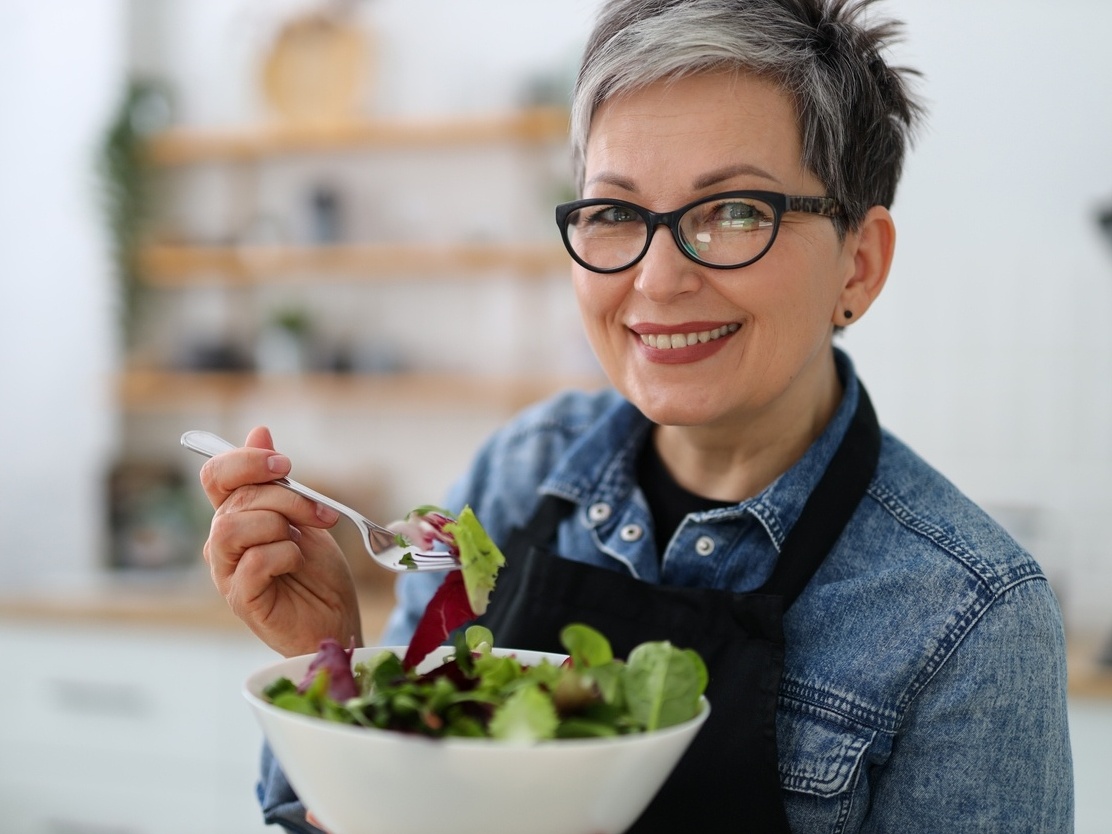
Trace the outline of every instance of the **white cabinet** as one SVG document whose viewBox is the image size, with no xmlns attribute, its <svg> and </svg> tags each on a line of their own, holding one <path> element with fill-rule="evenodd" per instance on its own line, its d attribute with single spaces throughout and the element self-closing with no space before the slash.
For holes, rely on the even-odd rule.
<svg viewBox="0 0 1112 834">
<path fill-rule="evenodd" d="M 222 631 L 79 624 L 63 625 L 0 620 L 0 657 L 5 678 L 0 690 L 0 830 L 17 834 L 242 834 L 274 830 L 263 825 L 254 794 L 261 734 L 240 691 L 240 683 L 254 669 L 277 657 L 251 637 Z"/>
</svg>

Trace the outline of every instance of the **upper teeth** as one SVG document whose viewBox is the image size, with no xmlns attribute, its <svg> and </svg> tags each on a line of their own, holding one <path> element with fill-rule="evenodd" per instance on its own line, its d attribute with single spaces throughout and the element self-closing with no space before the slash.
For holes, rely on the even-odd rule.
<svg viewBox="0 0 1112 834">
<path fill-rule="evenodd" d="M 680 348 L 717 339 L 723 336 L 737 331 L 741 325 L 734 323 L 710 330 L 686 333 L 664 334 L 641 334 L 641 340 L 647 346 L 659 349 L 667 349 Z"/>
</svg>

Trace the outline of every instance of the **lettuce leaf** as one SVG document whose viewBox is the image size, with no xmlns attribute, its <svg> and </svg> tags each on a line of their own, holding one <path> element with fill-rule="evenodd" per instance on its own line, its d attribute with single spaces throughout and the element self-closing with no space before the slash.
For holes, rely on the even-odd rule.
<svg viewBox="0 0 1112 834">
<path fill-rule="evenodd" d="M 648 731 L 668 727 L 686 720 L 698 713 L 700 698 L 708 683 L 708 671 L 702 659 L 694 650 L 680 649 L 665 641 L 641 643 L 632 650 L 627 661 L 623 687 L 626 703 L 630 716 Z"/>
<path fill-rule="evenodd" d="M 516 688 L 495 711 L 489 725 L 490 735 L 494 738 L 506 741 L 531 742 L 555 737 L 560 721 L 550 696 L 543 691 L 539 685 L 532 684 Z"/>
<path fill-rule="evenodd" d="M 452 536 L 457 547 L 463 578 L 471 608 L 477 616 L 486 612 L 490 595 L 494 588 L 498 572 L 505 564 L 504 556 L 483 528 L 470 506 L 465 506 L 455 521 L 444 526 L 445 532 Z"/>
</svg>

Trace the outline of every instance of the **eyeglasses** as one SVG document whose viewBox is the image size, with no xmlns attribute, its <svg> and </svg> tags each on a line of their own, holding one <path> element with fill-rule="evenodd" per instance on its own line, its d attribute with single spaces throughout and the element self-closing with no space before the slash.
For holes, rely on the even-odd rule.
<svg viewBox="0 0 1112 834">
<path fill-rule="evenodd" d="M 671 212 L 657 213 L 623 200 L 592 198 L 557 205 L 555 215 L 565 246 L 574 260 L 586 269 L 599 273 L 613 273 L 627 269 L 641 260 L 648 250 L 655 230 L 660 225 L 668 226 L 680 251 L 696 263 L 718 269 L 735 269 L 750 265 L 766 254 L 775 240 L 783 214 L 790 212 L 800 212 L 832 217 L 842 214 L 841 206 L 831 197 L 791 196 L 774 192 L 747 190 L 720 193 L 697 200 Z"/>
</svg>

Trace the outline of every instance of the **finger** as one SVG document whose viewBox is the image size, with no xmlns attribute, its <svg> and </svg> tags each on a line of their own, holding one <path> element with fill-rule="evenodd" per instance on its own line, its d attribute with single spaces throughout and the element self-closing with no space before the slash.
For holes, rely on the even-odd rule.
<svg viewBox="0 0 1112 834">
<path fill-rule="evenodd" d="M 210 524 L 209 545 L 222 553 L 232 554 L 235 559 L 249 548 L 257 545 L 287 540 L 300 541 L 302 534 L 286 514 L 269 508 L 231 512 L 217 511 Z"/>
<path fill-rule="evenodd" d="M 242 554 L 229 587 L 228 597 L 234 609 L 251 606 L 273 590 L 274 580 L 280 577 L 296 573 L 304 567 L 305 555 L 292 539 L 251 547 Z"/>
<path fill-rule="evenodd" d="M 251 447 L 242 447 L 215 456 L 206 461 L 201 468 L 200 477 L 202 487 L 213 508 L 219 508 L 229 496 L 242 486 L 253 484 L 263 484 L 287 475 L 291 468 L 291 462 L 287 457 L 267 448 Z"/>
<path fill-rule="evenodd" d="M 244 554 L 252 548 L 269 544 L 289 541 L 297 545 L 301 540 L 303 534 L 286 519 L 282 514 L 267 510 L 215 515 L 210 527 L 210 534 L 203 548 L 203 555 L 218 586 L 226 581 L 235 573 Z"/>
<path fill-rule="evenodd" d="M 250 430 L 248 434 L 244 445 L 248 447 L 254 447 L 274 451 L 276 448 L 269 428 L 265 426 L 258 426 Z"/>
<path fill-rule="evenodd" d="M 308 527 L 330 528 L 338 521 L 339 513 L 333 509 L 276 484 L 250 484 L 240 487 L 230 494 L 216 510 L 214 516 L 224 516 L 261 511 L 267 511 L 283 516 L 289 524 Z"/>
</svg>

